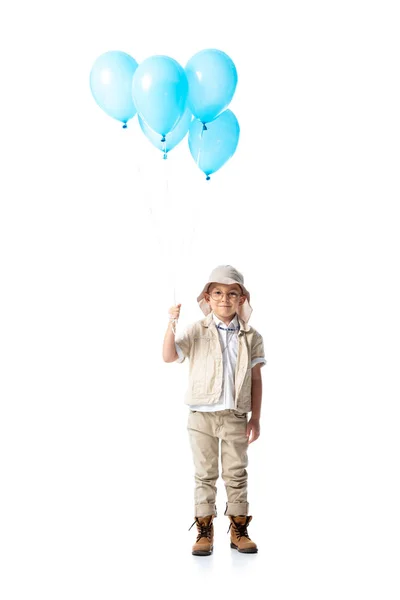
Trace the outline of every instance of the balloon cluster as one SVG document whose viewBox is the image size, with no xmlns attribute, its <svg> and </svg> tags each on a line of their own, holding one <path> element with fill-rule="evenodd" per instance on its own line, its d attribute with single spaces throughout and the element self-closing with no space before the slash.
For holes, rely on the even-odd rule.
<svg viewBox="0 0 400 600">
<path fill-rule="evenodd" d="M 173 58 L 161 55 L 149 57 L 139 64 L 130 55 L 120 51 L 109 51 L 97 58 L 90 73 L 90 85 L 93 96 L 99 106 L 110 116 L 122 122 L 124 129 L 137 112 L 140 128 L 152 144 L 163 152 L 163 157 L 188 135 L 189 149 L 194 160 L 207 179 L 225 164 L 236 150 L 240 131 L 239 124 L 233 112 L 227 108 L 235 92 L 237 81 L 237 70 L 231 58 L 221 50 L 207 49 L 195 54 L 184 68 Z"/>
</svg>

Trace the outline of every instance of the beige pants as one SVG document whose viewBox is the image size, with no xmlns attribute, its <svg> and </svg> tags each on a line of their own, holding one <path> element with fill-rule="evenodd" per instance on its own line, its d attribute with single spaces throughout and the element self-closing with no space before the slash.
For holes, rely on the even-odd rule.
<svg viewBox="0 0 400 600">
<path fill-rule="evenodd" d="M 216 484 L 219 474 L 219 440 L 221 440 L 221 453 L 222 477 L 225 484 L 228 500 L 224 514 L 233 516 L 242 515 L 248 515 L 247 490 L 247 471 L 248 459 L 247 455 L 248 441 L 246 436 L 247 414 L 242 414 L 232 410 L 226 410 L 214 412 L 203 412 L 189 410 L 188 423 L 187 427 L 192 450 L 195 469 L 195 490 L 194 494 L 195 510 L 195 517 L 201 517 L 209 515 L 217 516 L 216 503 Z"/>
</svg>

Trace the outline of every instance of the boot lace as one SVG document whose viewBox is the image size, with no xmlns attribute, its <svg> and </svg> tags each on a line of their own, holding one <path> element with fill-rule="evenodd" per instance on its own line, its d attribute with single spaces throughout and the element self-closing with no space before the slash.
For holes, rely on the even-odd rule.
<svg viewBox="0 0 400 600">
<path fill-rule="evenodd" d="M 188 531 L 192 528 L 195 523 L 197 524 L 198 534 L 196 541 L 197 543 L 202 537 L 206 537 L 209 541 L 211 541 L 212 521 L 212 519 L 209 524 L 202 524 L 199 522 L 197 517 L 196 516 L 195 520 L 191 526 Z"/>
<path fill-rule="evenodd" d="M 246 522 L 242 524 L 234 522 L 231 521 L 230 525 L 227 532 L 228 534 L 232 526 L 233 526 L 239 540 L 240 540 L 241 537 L 245 537 L 249 539 L 250 540 L 251 539 L 248 534 L 247 530 L 248 522 L 249 524 L 249 519 L 250 518 L 246 517 Z"/>
</svg>

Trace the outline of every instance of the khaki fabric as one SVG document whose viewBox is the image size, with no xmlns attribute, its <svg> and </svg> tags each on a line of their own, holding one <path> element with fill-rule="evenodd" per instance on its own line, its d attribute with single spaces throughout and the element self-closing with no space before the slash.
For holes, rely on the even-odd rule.
<svg viewBox="0 0 400 600">
<path fill-rule="evenodd" d="M 189 382 L 184 401 L 195 409 L 196 405 L 213 404 L 217 403 L 221 396 L 223 381 L 223 357 L 218 332 L 211 312 L 206 318 L 196 322 L 187 328 L 184 333 L 178 336 L 175 341 L 181 350 L 185 358 L 189 358 Z M 241 412 L 251 412 L 251 387 L 252 383 L 251 366 L 252 360 L 256 358 L 265 358 L 264 354 L 263 337 L 254 329 L 238 317 L 240 326 L 238 333 L 238 344 L 235 374 L 235 409 Z"/>
<path fill-rule="evenodd" d="M 221 475 L 225 485 L 227 497 L 225 514 L 234 516 L 241 515 L 247 515 L 249 507 L 247 500 L 247 472 L 248 458 L 247 454 L 248 442 L 246 435 L 247 423 L 247 415 L 230 409 L 214 412 L 189 411 L 187 427 L 191 446 L 195 470 L 195 484 L 194 499 L 195 517 L 203 517 L 209 515 L 217 516 L 216 501 L 217 488 L 216 483 L 219 476 L 219 455 L 221 455 Z"/>
</svg>

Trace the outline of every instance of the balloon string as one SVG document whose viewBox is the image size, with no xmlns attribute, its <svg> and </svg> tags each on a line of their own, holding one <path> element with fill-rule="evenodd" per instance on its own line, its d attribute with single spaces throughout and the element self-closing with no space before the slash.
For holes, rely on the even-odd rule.
<svg viewBox="0 0 400 600">
<path fill-rule="evenodd" d="M 174 306 L 176 306 L 176 290 L 177 268 L 178 257 L 174 251 L 173 244 L 174 236 L 173 232 L 173 228 L 168 228 L 171 232 L 170 238 L 170 249 L 168 258 L 168 270 L 170 274 L 173 290 Z M 164 204 L 168 214 L 169 214 L 171 219 L 175 217 L 169 190 L 169 178 L 168 173 L 169 169 L 167 163 L 163 163 L 165 164 L 165 200 Z M 172 329 L 175 336 L 176 334 L 177 318 L 172 321 Z"/>
<path fill-rule="evenodd" d="M 137 170 L 142 186 L 143 195 L 147 204 L 155 232 L 161 256 L 166 260 L 166 270 L 170 275 L 173 288 L 174 306 L 176 306 L 176 267 L 178 256 L 174 262 L 171 248 L 167 252 L 160 233 L 159 221 L 154 210 L 152 209 L 150 196 L 151 188 L 150 191 L 141 168 L 139 159 L 137 161 Z M 190 205 L 191 209 L 189 218 L 190 224 L 189 230 L 190 234 L 187 245 L 187 251 L 185 251 L 185 239 L 183 234 L 180 245 L 180 251 L 179 255 L 182 263 L 182 257 L 188 258 L 192 252 L 192 245 L 195 233 L 196 225 L 195 213 L 196 203 L 192 202 Z M 172 204 L 170 197 L 170 190 L 167 164 L 165 163 L 165 167 L 164 208 L 169 215 L 173 218 Z M 172 330 L 176 336 L 177 318 L 172 323 Z M 161 225 L 163 224 L 161 219 Z"/>
<path fill-rule="evenodd" d="M 195 233 L 197 219 L 196 218 L 196 208 L 198 204 L 197 202 L 193 202 L 189 205 L 191 206 L 190 217 L 190 225 L 189 229 L 190 231 L 190 236 L 188 241 L 187 250 L 183 253 L 189 262 L 189 266 L 191 263 L 192 246 Z"/>
<path fill-rule="evenodd" d="M 137 160 L 137 169 L 141 185 L 143 196 L 147 205 L 152 222 L 160 252 L 161 256 L 165 258 L 165 249 L 160 233 L 160 229 L 158 224 L 158 220 L 153 209 L 150 197 L 150 192 L 146 190 L 148 190 L 148 186 L 141 168 L 139 160 Z"/>
<path fill-rule="evenodd" d="M 200 141 L 197 155 L 197 159 L 196 163 L 198 168 L 199 168 L 200 155 L 202 148 L 203 135 L 204 129 L 204 124 L 201 130 L 200 137 Z"/>
<path fill-rule="evenodd" d="M 165 267 L 166 271 L 170 273 L 171 281 L 175 281 L 175 277 L 173 271 L 171 271 L 170 263 L 168 255 L 169 254 L 168 249 L 166 253 L 165 244 L 162 239 L 160 233 L 159 221 L 151 205 L 150 192 L 145 191 L 149 189 L 147 185 L 138 159 L 137 164 L 137 169 L 139 176 L 142 185 L 143 195 L 147 204 L 155 233 L 160 252 L 160 254 L 165 261 Z M 165 197 L 167 197 L 168 191 L 168 180 L 167 178 L 165 189 Z M 176 305 L 175 298 L 175 286 L 174 289 L 174 305 Z M 174 328 L 174 333 L 176 331 Z"/>
</svg>

